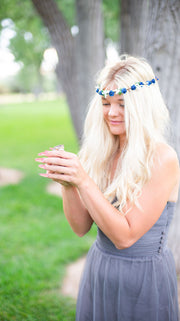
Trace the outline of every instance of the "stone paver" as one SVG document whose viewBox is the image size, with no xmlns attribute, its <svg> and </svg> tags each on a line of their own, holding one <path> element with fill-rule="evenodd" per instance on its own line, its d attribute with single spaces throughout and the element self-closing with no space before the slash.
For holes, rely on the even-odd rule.
<svg viewBox="0 0 180 321">
<path fill-rule="evenodd" d="M 82 257 L 75 262 L 68 265 L 66 270 L 66 274 L 61 288 L 61 292 L 64 296 L 68 296 L 73 298 L 76 299 L 78 294 L 79 284 L 84 266 L 86 258 L 87 257 Z"/>
<path fill-rule="evenodd" d="M 0 186 L 4 186 L 13 184 L 17 184 L 21 181 L 24 176 L 24 175 L 21 171 L 13 169 L 7 168 L 2 168 L 1 166 L 0 171 Z"/>
<path fill-rule="evenodd" d="M 61 185 L 59 183 L 55 182 L 52 182 L 48 184 L 46 189 L 49 194 L 52 194 L 57 196 L 62 197 L 61 190 Z"/>
</svg>

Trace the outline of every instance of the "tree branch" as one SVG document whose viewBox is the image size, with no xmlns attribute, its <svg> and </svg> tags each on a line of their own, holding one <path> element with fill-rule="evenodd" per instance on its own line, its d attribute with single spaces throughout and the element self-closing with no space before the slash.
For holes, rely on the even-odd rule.
<svg viewBox="0 0 180 321">
<path fill-rule="evenodd" d="M 65 64 L 67 60 L 68 64 L 66 64 L 66 72 L 70 71 L 70 67 L 71 63 L 72 55 L 73 39 L 69 28 L 61 12 L 57 6 L 56 2 L 53 0 L 45 0 L 41 1 L 37 0 L 32 0 L 32 2 L 37 11 L 41 17 L 45 25 L 48 29 L 51 39 L 52 44 L 56 49 L 58 54 L 59 60 L 59 62 Z M 69 55 L 68 59 L 67 58 Z"/>
</svg>

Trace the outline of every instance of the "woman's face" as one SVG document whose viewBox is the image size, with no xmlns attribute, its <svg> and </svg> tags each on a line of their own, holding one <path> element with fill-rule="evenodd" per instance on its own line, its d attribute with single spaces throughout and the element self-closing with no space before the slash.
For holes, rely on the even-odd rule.
<svg viewBox="0 0 180 321">
<path fill-rule="evenodd" d="M 120 136 L 120 138 L 125 138 L 126 134 L 125 126 L 124 109 L 124 100 L 123 95 L 119 95 L 109 96 L 109 94 L 106 98 L 102 97 L 103 112 L 104 120 L 105 120 L 110 131 L 113 135 Z"/>
</svg>

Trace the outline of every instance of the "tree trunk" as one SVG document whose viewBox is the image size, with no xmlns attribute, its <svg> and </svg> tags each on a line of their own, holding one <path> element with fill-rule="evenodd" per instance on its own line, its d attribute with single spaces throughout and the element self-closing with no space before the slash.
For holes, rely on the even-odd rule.
<svg viewBox="0 0 180 321">
<path fill-rule="evenodd" d="M 160 86 L 167 105 L 170 112 L 171 119 L 173 126 L 173 130 L 171 142 L 177 153 L 180 160 L 180 111 L 179 107 L 180 103 L 180 93 L 178 85 L 180 70 L 180 0 L 168 0 L 160 1 L 152 0 L 152 6 L 150 6 L 149 11 L 148 27 L 146 32 L 147 36 L 145 46 L 146 57 L 151 61 L 153 68 L 160 78 Z M 172 223 L 169 238 L 170 244 L 175 258 L 177 269 L 180 273 L 180 200 L 177 204 L 175 214 L 175 218 Z"/>
<path fill-rule="evenodd" d="M 78 87 L 79 102 L 82 107 L 81 122 L 83 123 L 86 115 L 87 107 L 95 91 L 95 81 L 94 81 L 96 73 L 103 67 L 105 58 L 104 43 L 104 33 L 102 13 L 102 5 L 101 0 L 76 0 L 77 23 L 79 27 L 79 33 L 77 37 L 76 48 L 77 70 L 79 77 L 79 89 Z"/>
<path fill-rule="evenodd" d="M 173 131 L 170 144 L 171 143 L 177 152 L 179 158 L 180 160 L 180 111 L 179 107 L 180 103 L 180 91 L 178 85 L 180 69 L 180 0 L 141 0 L 121 0 L 121 11 L 122 23 L 121 27 L 122 39 L 122 46 L 121 48 L 130 54 L 134 54 L 146 57 L 152 66 L 155 73 L 159 78 L 160 87 L 164 98 L 170 112 L 171 121 L 173 125 Z M 172 222 L 169 237 L 169 242 L 175 258 L 177 270 L 180 273 L 180 201 L 178 201 L 175 213 L 175 217 Z M 124 8 L 128 1 L 128 9 L 126 9 L 125 14 L 128 12 L 128 29 L 124 31 L 125 22 L 123 22 Z M 130 38 L 130 39 L 134 38 L 132 43 L 125 41 Z M 138 17 L 137 22 L 135 18 L 136 12 Z M 129 46 L 131 43 L 133 47 Z"/>
<path fill-rule="evenodd" d="M 49 32 L 52 44 L 56 49 L 58 55 L 59 61 L 56 72 L 59 81 L 66 95 L 73 123 L 79 140 L 81 139 L 87 106 L 93 91 L 94 83 L 92 75 L 98 71 L 104 63 L 103 34 L 103 21 L 101 11 L 101 0 L 88 0 L 84 1 L 80 0 L 76 0 L 77 16 L 79 31 L 78 36 L 72 37 L 70 30 L 63 16 L 54 0 L 31 0 L 42 19 Z"/>
<path fill-rule="evenodd" d="M 120 49 L 122 53 L 127 53 L 133 55 L 139 55 L 142 51 L 142 45 L 143 47 L 145 33 L 143 32 L 145 27 L 147 17 L 148 9 L 148 1 L 146 0 L 120 0 L 120 4 L 121 8 L 120 13 L 120 24 L 121 28 L 120 37 Z"/>
</svg>

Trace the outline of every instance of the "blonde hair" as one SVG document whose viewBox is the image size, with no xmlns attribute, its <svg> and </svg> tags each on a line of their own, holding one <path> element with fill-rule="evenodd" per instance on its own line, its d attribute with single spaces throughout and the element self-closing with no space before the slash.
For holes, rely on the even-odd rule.
<svg viewBox="0 0 180 321">
<path fill-rule="evenodd" d="M 157 143 L 162 142 L 166 142 L 164 135 L 165 130 L 169 122 L 169 114 L 161 95 L 157 81 L 156 83 L 133 91 L 128 91 L 124 94 L 125 112 L 126 143 L 118 161 L 114 177 L 111 182 L 110 171 L 114 157 L 120 148 L 119 143 L 119 136 L 115 136 L 111 134 L 103 117 L 102 101 L 101 96 L 96 93 L 91 103 L 85 122 L 83 142 L 79 155 L 82 164 L 89 175 L 95 182 L 103 193 L 106 198 L 112 203 L 115 199 L 114 206 L 119 207 L 119 211 L 123 213 L 123 209 L 128 200 L 132 204 L 138 204 L 138 198 L 144 185 L 151 178 L 151 170 L 153 163 L 153 158 L 156 148 Z M 135 83 L 140 81 L 144 82 L 156 78 L 150 66 L 145 59 L 128 56 L 121 58 L 113 64 L 108 64 L 103 68 L 96 82 L 104 89 L 110 84 L 122 88 L 128 88 Z"/>
</svg>

